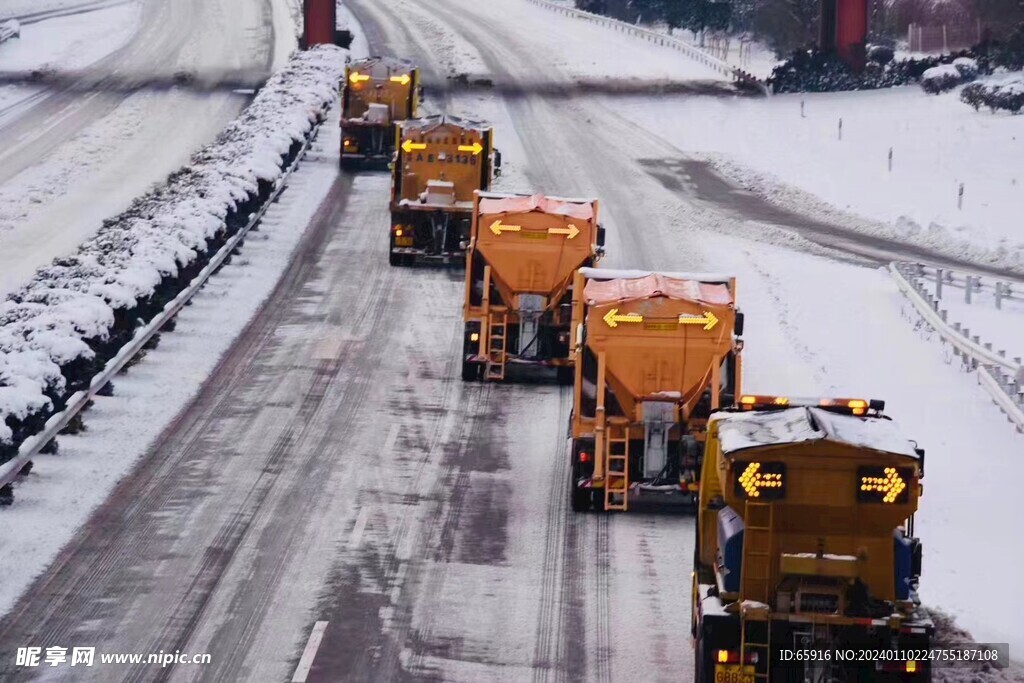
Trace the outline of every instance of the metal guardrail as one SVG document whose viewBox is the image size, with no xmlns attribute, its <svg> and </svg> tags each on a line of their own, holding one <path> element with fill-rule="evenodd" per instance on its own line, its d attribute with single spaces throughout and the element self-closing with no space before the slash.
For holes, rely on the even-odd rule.
<svg viewBox="0 0 1024 683">
<path fill-rule="evenodd" d="M 293 161 L 276 182 L 273 192 L 251 218 L 248 223 L 227 241 L 206 266 L 174 300 L 166 304 L 162 312 L 147 325 L 137 330 L 132 340 L 123 347 L 92 380 L 88 389 L 74 393 L 63 411 L 52 416 L 46 422 L 43 430 L 22 443 L 16 456 L 0 466 L 0 490 L 8 486 L 17 479 L 24 467 L 77 416 L 87 407 L 89 403 L 146 345 L 202 288 L 239 246 L 249 231 L 259 224 L 266 212 L 284 190 L 291 175 L 297 169 L 316 138 L 321 126 L 326 119 L 327 109 L 320 121 L 316 123 Z"/>
<path fill-rule="evenodd" d="M 748 72 L 730 65 L 726 62 L 703 51 L 687 43 L 667 35 L 635 26 L 619 20 L 550 2 L 546 0 L 528 0 L 534 4 L 570 16 L 579 18 L 623 32 L 629 35 L 645 38 L 650 42 L 675 49 L 685 53 L 691 58 L 730 77 L 739 82 L 755 85 L 768 95 L 768 89 L 765 83 Z"/>
<path fill-rule="evenodd" d="M 923 273 L 923 267 L 917 264 L 897 263 L 890 263 L 889 271 L 901 292 L 914 307 L 928 325 L 946 341 L 971 369 L 977 370 L 979 383 L 992 398 L 1019 432 L 1024 432 L 1024 366 L 1019 358 L 1007 358 L 1005 351 L 993 351 L 990 344 L 983 344 L 977 336 L 969 336 L 969 330 L 948 323 L 946 311 L 938 308 L 939 300 L 924 289 L 919 280 Z"/>
</svg>

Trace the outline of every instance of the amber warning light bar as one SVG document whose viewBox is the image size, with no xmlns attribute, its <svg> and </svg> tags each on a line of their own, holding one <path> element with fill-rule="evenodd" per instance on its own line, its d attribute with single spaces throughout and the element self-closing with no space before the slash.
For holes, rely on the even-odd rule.
<svg viewBox="0 0 1024 683">
<path fill-rule="evenodd" d="M 884 410 L 885 404 L 883 400 L 851 398 L 828 398 L 824 397 L 816 398 L 796 398 L 784 396 L 766 395 L 742 395 L 737 402 L 742 410 L 775 409 L 791 407 L 821 407 L 857 415 L 866 415 L 869 411 L 875 415 L 880 415 Z"/>
</svg>

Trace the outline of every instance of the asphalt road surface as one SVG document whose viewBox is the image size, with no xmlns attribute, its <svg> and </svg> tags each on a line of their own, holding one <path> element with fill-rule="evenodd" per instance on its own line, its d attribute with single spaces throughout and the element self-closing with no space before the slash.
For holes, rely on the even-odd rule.
<svg viewBox="0 0 1024 683">
<path fill-rule="evenodd" d="M 193 403 L 0 624 L 0 653 L 31 644 L 88 643 L 105 652 L 209 652 L 212 664 L 71 669 L 19 669 L 0 661 L 0 680 L 134 681 L 287 681 L 298 670 L 310 681 L 680 681 L 692 677 L 689 597 L 693 523 L 687 515 L 577 515 L 569 512 L 566 439 L 571 393 L 550 383 L 487 385 L 460 382 L 462 276 L 458 271 L 389 268 L 386 257 L 387 175 L 340 176 L 310 225 L 295 259 L 266 307 L 251 323 Z M 602 103 L 521 98 L 503 103 L 483 96 L 452 96 L 442 104 L 464 114 L 485 114 L 496 124 L 499 143 L 521 181 L 550 193 L 601 197 L 611 266 L 703 270 L 709 266 L 699 248 L 707 228 L 672 222 L 677 208 L 694 201 L 726 224 L 736 211 L 762 210 L 750 198 L 738 209 L 726 195 L 702 199 L 692 182 L 666 182 L 665 171 L 681 158 L 657 137 L 639 131 Z M 422 9 L 475 47 L 493 72 L 511 80 L 541 68 L 543 57 L 517 47 L 514 33 L 495 41 L 483 7 L 469 0 L 436 0 Z M 377 51 L 412 57 L 435 77 L 444 77 L 444 57 L 420 33 L 408 0 L 356 0 L 352 3 Z M 330 148 L 311 163 L 336 164 Z"/>
</svg>

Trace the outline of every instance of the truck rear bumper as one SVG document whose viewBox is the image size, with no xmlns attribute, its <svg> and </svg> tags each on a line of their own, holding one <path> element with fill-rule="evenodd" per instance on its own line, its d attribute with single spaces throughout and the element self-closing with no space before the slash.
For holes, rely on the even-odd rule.
<svg viewBox="0 0 1024 683">
<path fill-rule="evenodd" d="M 418 264 L 420 263 L 434 265 L 447 265 L 465 267 L 465 252 L 453 252 L 429 253 L 425 250 L 412 247 L 392 247 L 390 253 L 404 257 L 407 261 L 411 261 Z"/>
<path fill-rule="evenodd" d="M 693 509 L 697 504 L 699 496 L 699 488 L 692 484 L 687 490 L 679 486 L 652 487 L 641 482 L 633 482 L 630 487 L 628 497 L 628 503 L 631 510 L 635 506 L 669 507 Z M 604 486 L 603 482 L 590 479 L 582 479 L 577 484 L 580 489 L 596 489 L 603 490 Z"/>
</svg>

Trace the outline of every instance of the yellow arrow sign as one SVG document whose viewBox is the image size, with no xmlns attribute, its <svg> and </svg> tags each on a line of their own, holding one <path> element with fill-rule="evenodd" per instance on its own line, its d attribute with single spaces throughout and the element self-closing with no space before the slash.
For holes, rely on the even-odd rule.
<svg viewBox="0 0 1024 683">
<path fill-rule="evenodd" d="M 569 224 L 567 228 L 548 228 L 548 234 L 559 234 L 566 235 L 567 239 L 571 240 L 579 234 L 580 230 L 573 224 Z"/>
<path fill-rule="evenodd" d="M 504 232 L 521 232 L 521 226 L 507 225 L 503 225 L 499 219 L 490 225 L 490 229 L 495 235 L 499 236 Z"/>
<path fill-rule="evenodd" d="M 783 475 L 780 473 L 765 473 L 761 472 L 761 463 L 757 462 L 751 462 L 740 476 L 738 481 L 743 489 L 749 497 L 754 498 L 760 497 L 762 489 L 768 489 L 781 488 L 783 484 Z"/>
<path fill-rule="evenodd" d="M 357 73 L 358 72 L 354 72 L 350 74 L 349 79 L 353 84 L 357 83 L 370 80 L 371 76 Z"/>
<path fill-rule="evenodd" d="M 411 80 L 410 76 L 408 74 L 404 74 L 400 76 L 391 76 L 389 80 L 400 84 L 404 86 L 409 84 Z"/>
<path fill-rule="evenodd" d="M 616 328 L 619 323 L 638 323 L 643 322 L 644 319 L 642 315 L 633 313 L 618 315 L 618 309 L 612 308 L 602 319 L 612 328 Z"/>
<path fill-rule="evenodd" d="M 711 311 L 705 311 L 703 317 L 689 314 L 680 314 L 678 320 L 679 324 L 687 325 L 688 324 L 698 324 L 703 325 L 703 329 L 706 331 L 713 329 L 720 320 Z"/>
<path fill-rule="evenodd" d="M 895 468 L 888 467 L 884 469 L 885 477 L 861 477 L 861 491 L 872 491 L 883 493 L 882 501 L 885 503 L 893 503 L 906 488 L 906 483 Z"/>
<path fill-rule="evenodd" d="M 458 145 L 458 151 L 465 152 L 470 152 L 474 155 L 479 155 L 483 148 L 479 141 L 475 141 L 472 145 Z"/>
<path fill-rule="evenodd" d="M 402 149 L 407 153 L 416 150 L 423 150 L 427 148 L 427 145 L 424 143 L 415 143 L 410 140 L 407 140 L 402 143 Z"/>
</svg>

